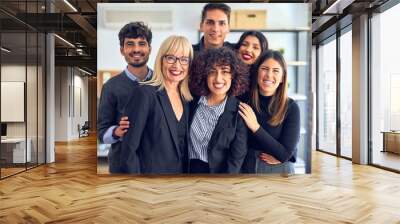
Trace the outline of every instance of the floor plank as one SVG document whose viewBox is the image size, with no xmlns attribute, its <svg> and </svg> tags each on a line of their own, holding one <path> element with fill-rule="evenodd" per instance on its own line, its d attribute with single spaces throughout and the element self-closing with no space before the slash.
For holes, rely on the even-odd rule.
<svg viewBox="0 0 400 224">
<path fill-rule="evenodd" d="M 65 144 L 56 144 L 56 163 L 42 166 L 0 181 L 0 223 L 400 223 L 400 175 L 369 166 L 355 165 L 348 161 L 318 152 L 313 152 L 312 175 L 297 175 L 289 177 L 273 176 L 237 176 L 231 177 L 223 176 L 199 177 L 177 176 L 150 176 L 144 177 L 117 175 L 97 175 L 96 158 L 96 140 L 93 136 Z"/>
</svg>

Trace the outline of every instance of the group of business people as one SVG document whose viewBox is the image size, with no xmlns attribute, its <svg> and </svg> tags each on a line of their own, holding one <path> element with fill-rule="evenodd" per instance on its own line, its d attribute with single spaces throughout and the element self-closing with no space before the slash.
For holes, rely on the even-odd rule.
<svg viewBox="0 0 400 224">
<path fill-rule="evenodd" d="M 283 57 L 278 51 L 269 50 L 267 40 L 263 34 L 257 31 L 246 31 L 235 45 L 224 41 L 229 29 L 230 6 L 222 3 L 208 3 L 203 8 L 200 29 L 204 34 L 199 43 L 193 46 L 184 36 L 171 36 L 163 41 L 155 59 L 154 72 L 146 65 L 151 49 L 152 34 L 146 25 L 140 22 L 129 23 L 122 28 L 119 34 L 120 50 L 128 64 L 125 70 L 105 83 L 101 95 L 98 114 L 98 135 L 101 142 L 112 144 L 109 154 L 109 169 L 111 173 L 152 174 L 172 174 L 191 173 L 195 174 L 216 173 L 283 173 L 290 174 L 294 173 L 293 164 L 296 160 L 296 150 L 300 134 L 300 114 L 298 106 L 288 95 L 287 66 Z"/>
</svg>

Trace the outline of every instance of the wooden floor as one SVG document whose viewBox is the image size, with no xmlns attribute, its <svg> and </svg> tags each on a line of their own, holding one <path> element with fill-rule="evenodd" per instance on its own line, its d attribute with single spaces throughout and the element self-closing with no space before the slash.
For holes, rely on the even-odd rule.
<svg viewBox="0 0 400 224">
<path fill-rule="evenodd" d="M 37 165 L 35 162 L 35 164 L 31 163 L 32 164 L 27 163 L 26 166 L 28 167 L 25 167 L 25 164 L 18 164 L 17 167 L 12 167 L 0 168 L 1 170 L 0 169 L 1 174 L 1 178 L 7 177 L 13 175 L 27 170 L 28 169 L 32 169 L 38 166 Z"/>
<path fill-rule="evenodd" d="M 281 176 L 193 177 L 178 177 L 174 176 L 164 177 L 102 176 L 96 175 L 96 138 L 85 138 L 80 141 L 56 145 L 56 163 L 36 168 L 15 176 L 0 181 L 0 223 L 172 223 L 374 223 L 400 223 L 400 175 L 368 166 L 352 165 L 350 161 L 336 158 L 322 153 L 313 152 L 313 173 L 309 175 L 298 175 L 286 178 Z"/>
<path fill-rule="evenodd" d="M 373 163 L 379 165 L 393 169 L 398 170 L 400 170 L 400 154 L 398 154 L 390 152 L 382 152 L 378 150 L 376 150 L 375 152 L 374 150 L 372 161 Z"/>
<path fill-rule="evenodd" d="M 26 170 L 26 168 L 24 167 L 10 168 L 6 167 L 8 168 L 0 168 L 1 170 L 1 176 L 2 178 L 5 177 L 21 172 Z"/>
</svg>

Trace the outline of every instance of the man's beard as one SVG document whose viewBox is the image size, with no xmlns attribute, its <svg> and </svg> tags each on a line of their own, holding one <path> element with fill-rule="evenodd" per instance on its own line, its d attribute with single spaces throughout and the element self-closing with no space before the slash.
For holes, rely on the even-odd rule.
<svg viewBox="0 0 400 224">
<path fill-rule="evenodd" d="M 143 66 L 146 65 L 149 59 L 149 56 L 147 56 L 147 58 L 146 56 L 142 62 L 129 62 L 128 64 L 132 66 L 133 67 L 138 68 Z"/>
<path fill-rule="evenodd" d="M 138 68 L 143 66 L 146 65 L 148 60 L 145 60 L 145 61 L 138 63 L 129 63 L 129 65 L 131 65 L 133 67 Z"/>
</svg>

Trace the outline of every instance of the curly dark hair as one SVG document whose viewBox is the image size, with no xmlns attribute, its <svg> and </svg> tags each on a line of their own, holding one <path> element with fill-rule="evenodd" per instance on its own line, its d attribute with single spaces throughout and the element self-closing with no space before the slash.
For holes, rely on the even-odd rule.
<svg viewBox="0 0 400 224">
<path fill-rule="evenodd" d="M 123 48 L 125 38 L 139 38 L 139 37 L 143 38 L 147 41 L 149 45 L 151 45 L 152 39 L 152 31 L 142 22 L 131 22 L 122 27 L 118 35 L 121 48 L 122 46 Z"/>
<path fill-rule="evenodd" d="M 230 66 L 232 74 L 232 83 L 227 95 L 232 96 L 236 96 L 240 95 L 244 93 L 248 90 L 249 86 L 249 72 L 248 68 L 237 56 L 234 51 L 225 47 L 220 48 L 213 48 L 202 51 L 194 59 L 190 73 L 189 87 L 191 91 L 194 95 L 200 96 L 204 96 L 209 95 L 210 91 L 207 84 L 207 78 L 214 66 Z"/>
</svg>

